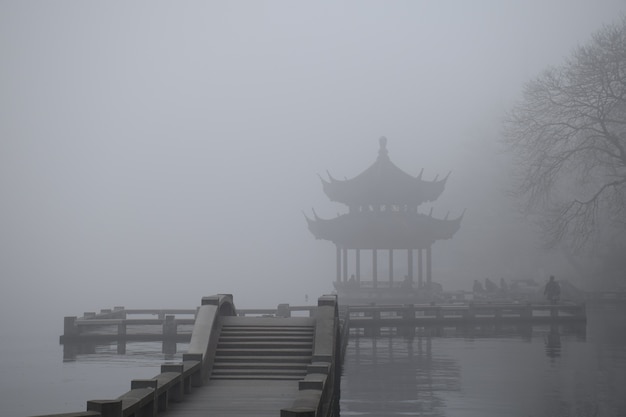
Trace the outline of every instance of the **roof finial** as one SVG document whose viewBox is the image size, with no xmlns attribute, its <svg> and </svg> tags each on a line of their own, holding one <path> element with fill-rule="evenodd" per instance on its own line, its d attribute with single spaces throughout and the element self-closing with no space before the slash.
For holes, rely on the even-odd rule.
<svg viewBox="0 0 626 417">
<path fill-rule="evenodd" d="M 379 151 L 379 157 L 386 157 L 388 154 L 388 152 L 386 148 L 387 143 L 387 139 L 385 136 L 381 136 L 379 139 L 380 148 Z"/>
</svg>

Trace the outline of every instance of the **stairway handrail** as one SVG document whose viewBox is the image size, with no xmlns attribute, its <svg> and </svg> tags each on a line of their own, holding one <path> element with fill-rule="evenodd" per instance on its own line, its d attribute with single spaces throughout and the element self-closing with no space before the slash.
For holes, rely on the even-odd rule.
<svg viewBox="0 0 626 417">
<path fill-rule="evenodd" d="M 231 294 L 219 294 L 213 296 L 203 297 L 200 308 L 198 309 L 187 353 L 183 354 L 183 361 L 188 360 L 197 360 L 201 362 L 201 374 L 191 382 L 196 386 L 203 385 L 208 378 L 214 361 L 217 344 L 219 339 L 220 323 L 221 317 L 228 316 L 236 316 L 236 311 Z"/>
<path fill-rule="evenodd" d="M 314 415 L 322 417 L 333 416 L 337 408 L 340 377 L 339 369 L 340 355 L 340 338 L 337 295 L 326 295 L 319 298 L 315 321 L 315 332 L 312 361 L 307 370 L 307 374 L 304 379 L 299 381 L 299 391 L 291 406 L 280 410 L 281 417 L 304 416 Z"/>
</svg>

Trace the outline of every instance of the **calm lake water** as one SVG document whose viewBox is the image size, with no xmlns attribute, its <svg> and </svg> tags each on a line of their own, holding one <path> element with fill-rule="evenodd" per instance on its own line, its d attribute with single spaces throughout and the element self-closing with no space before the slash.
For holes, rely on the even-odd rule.
<svg viewBox="0 0 626 417">
<path fill-rule="evenodd" d="M 444 416 L 448 417 L 555 416 L 626 416 L 626 306 L 589 306 L 587 326 L 486 326 L 466 328 L 417 328 L 413 333 L 406 329 L 389 329 L 376 336 L 352 333 L 344 365 L 340 406 L 342 416 Z"/>
<path fill-rule="evenodd" d="M 383 331 L 377 336 L 353 333 L 350 340 L 343 370 L 341 408 L 341 416 L 445 416 L 449 417 L 530 416 L 603 416 L 607 417 L 626 416 L 626 306 L 589 306 L 587 326 L 522 326 L 416 329 L 413 333 L 405 329 Z M 25 417 L 41 414 L 68 412 L 85 410 L 86 400 L 113 398 L 128 390 L 131 379 L 150 378 L 158 374 L 161 363 L 180 361 L 186 344 L 178 344 L 176 353 L 163 353 L 161 343 L 128 343 L 125 354 L 119 354 L 116 344 L 86 347 L 70 353 L 58 344 L 59 327 L 0 341 L 0 400 L 2 404 L 2 416 Z"/>
</svg>

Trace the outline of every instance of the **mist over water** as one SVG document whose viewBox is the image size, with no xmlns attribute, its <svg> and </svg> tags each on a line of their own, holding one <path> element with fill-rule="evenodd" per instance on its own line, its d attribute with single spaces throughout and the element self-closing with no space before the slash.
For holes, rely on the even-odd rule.
<svg viewBox="0 0 626 417">
<path fill-rule="evenodd" d="M 280 303 L 306 304 L 333 290 L 335 248 L 328 242 L 315 240 L 306 228 L 303 212 L 329 218 L 347 209 L 326 199 L 317 174 L 352 178 L 375 161 L 379 136 L 387 136 L 390 160 L 408 173 L 430 179 L 452 172 L 442 196 L 432 206 L 435 217 L 457 216 L 467 208 L 459 233 L 433 246 L 433 279 L 448 289 L 470 289 L 474 279 L 532 277 L 542 281 L 549 274 L 584 285 L 558 253 L 542 253 L 532 229 L 518 219 L 505 195 L 509 162 L 497 145 L 502 114 L 518 99 L 523 83 L 549 66 L 557 64 L 595 31 L 626 12 L 623 0 L 572 1 L 385 2 L 319 2 L 303 4 L 286 1 L 214 2 L 38 2 L 9 0 L 0 2 L 0 322 L 0 380 L 4 388 L 28 371 L 10 362 L 11 351 L 58 355 L 36 349 L 62 333 L 63 317 L 118 306 L 130 308 L 195 308 L 203 295 L 232 292 L 237 307 L 273 307 Z M 14 392 L 2 389 L 0 400 Z M 418 208 L 427 214 L 431 204 Z"/>
</svg>

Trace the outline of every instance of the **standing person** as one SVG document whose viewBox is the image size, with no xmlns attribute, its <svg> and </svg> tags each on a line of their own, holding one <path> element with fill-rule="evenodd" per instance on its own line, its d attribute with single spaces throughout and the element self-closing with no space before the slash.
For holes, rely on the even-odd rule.
<svg viewBox="0 0 626 417">
<path fill-rule="evenodd" d="M 558 302 L 560 295 L 560 286 L 553 275 L 551 275 L 547 283 L 544 290 L 544 294 L 549 301 L 553 304 L 555 304 Z"/>
</svg>

